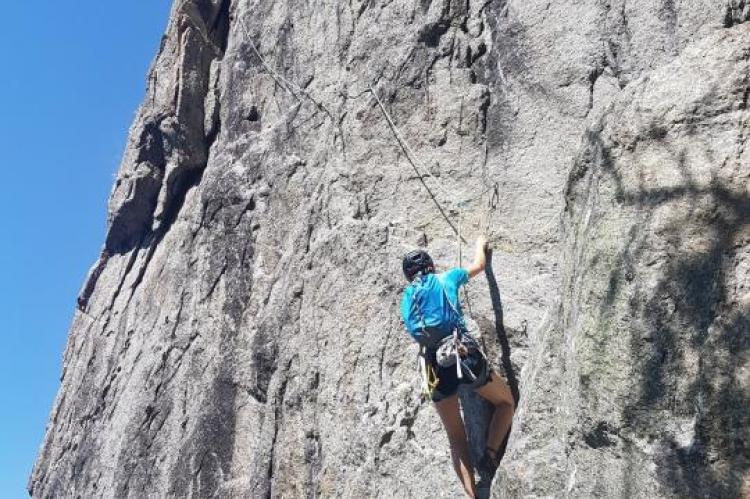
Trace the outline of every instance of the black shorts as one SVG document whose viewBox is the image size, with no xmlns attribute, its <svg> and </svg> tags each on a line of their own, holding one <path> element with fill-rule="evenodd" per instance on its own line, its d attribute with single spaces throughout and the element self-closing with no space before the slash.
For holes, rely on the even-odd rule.
<svg viewBox="0 0 750 499">
<path fill-rule="evenodd" d="M 462 372 L 462 378 L 458 379 L 456 366 L 442 367 L 438 365 L 436 359 L 434 351 L 428 351 L 426 361 L 434 368 L 438 378 L 438 383 L 432 394 L 432 402 L 438 402 L 452 396 L 457 393 L 459 385 L 464 384 L 470 385 L 470 388 L 475 389 L 486 385 L 490 380 L 490 375 L 491 369 L 483 355 L 479 352 L 476 352 L 464 361 L 477 379 L 473 379 L 467 372 L 465 367 Z"/>
</svg>

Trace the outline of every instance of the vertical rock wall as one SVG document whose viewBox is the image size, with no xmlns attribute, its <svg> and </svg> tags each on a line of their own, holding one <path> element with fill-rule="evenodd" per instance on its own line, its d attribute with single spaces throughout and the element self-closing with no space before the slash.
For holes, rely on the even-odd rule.
<svg viewBox="0 0 750 499">
<path fill-rule="evenodd" d="M 750 31 L 746 25 L 718 32 L 686 48 L 677 60 L 632 82 L 587 131 L 566 185 L 562 302 L 556 321 L 545 337 L 538 369 L 526 382 L 546 390 L 528 394 L 520 420 L 523 427 L 503 467 L 498 496 L 563 495 L 574 497 L 743 497 L 750 492 L 749 418 L 746 409 L 750 392 L 750 293 L 749 257 L 750 243 L 750 163 L 746 147 L 750 117 L 747 107 L 750 90 Z"/>
<path fill-rule="evenodd" d="M 82 289 L 67 345 L 61 387 L 28 489 L 34 497 L 452 497 L 461 493 L 449 463 L 446 440 L 434 411 L 419 398 L 414 347 L 403 331 L 396 311 L 401 289 L 400 255 L 425 243 L 442 268 L 458 264 L 456 237 L 404 157 L 368 88 L 374 87 L 430 176 L 424 180 L 467 239 L 481 233 L 487 215 L 503 309 L 494 306 L 484 277 L 469 286 L 467 307 L 491 355 L 500 366 L 496 321 L 501 311 L 522 398 L 505 462 L 492 489 L 495 496 L 609 496 L 739 494 L 747 469 L 744 443 L 730 447 L 726 435 L 747 430 L 740 408 L 747 398 L 745 277 L 747 157 L 744 152 L 747 93 L 747 20 L 750 9 L 742 0 L 544 2 L 417 0 L 331 2 L 212 0 L 177 0 L 112 192 L 105 245 Z M 472 437 L 482 437 L 482 402 L 466 394 Z M 498 202 L 494 211 L 484 211 L 495 184 Z"/>
</svg>

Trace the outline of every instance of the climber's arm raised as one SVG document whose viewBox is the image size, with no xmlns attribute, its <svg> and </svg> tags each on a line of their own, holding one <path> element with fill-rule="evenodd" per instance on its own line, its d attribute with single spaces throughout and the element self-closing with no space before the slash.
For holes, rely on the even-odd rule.
<svg viewBox="0 0 750 499">
<path fill-rule="evenodd" d="M 479 236 L 476 241 L 475 246 L 475 251 L 474 262 L 469 266 L 467 270 L 470 278 L 472 278 L 484 271 L 486 264 L 486 252 L 488 243 L 485 237 Z"/>
</svg>

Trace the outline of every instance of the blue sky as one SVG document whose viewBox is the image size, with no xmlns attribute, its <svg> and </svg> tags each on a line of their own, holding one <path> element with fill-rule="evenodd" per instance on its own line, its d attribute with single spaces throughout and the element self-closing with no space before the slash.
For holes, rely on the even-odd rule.
<svg viewBox="0 0 750 499">
<path fill-rule="evenodd" d="M 0 46 L 3 50 L 0 90 L 2 109 L 0 116 L 0 229 L 3 233 L 0 248 L 0 484 L 0 498 L 26 498 L 25 484 L 37 453 L 59 381 L 62 355 L 77 293 L 90 266 L 94 263 L 104 239 L 107 199 L 126 140 L 127 131 L 145 89 L 146 72 L 158 48 L 172 0 L 131 0 L 124 2 L 89 0 L 66 2 L 55 0 L 4 2 Z"/>
</svg>

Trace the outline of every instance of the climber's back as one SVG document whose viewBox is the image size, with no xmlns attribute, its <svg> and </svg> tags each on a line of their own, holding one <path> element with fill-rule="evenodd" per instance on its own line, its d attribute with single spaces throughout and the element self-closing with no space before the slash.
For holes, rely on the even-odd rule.
<svg viewBox="0 0 750 499">
<path fill-rule="evenodd" d="M 433 347 L 443 338 L 451 334 L 457 328 L 463 328 L 463 320 L 458 293 L 460 286 L 468 282 L 468 272 L 461 268 L 454 268 L 449 271 L 437 274 L 432 271 L 420 271 L 413 278 L 405 290 L 401 304 L 401 310 L 405 325 L 411 336 L 423 346 L 428 347 Z"/>
</svg>

